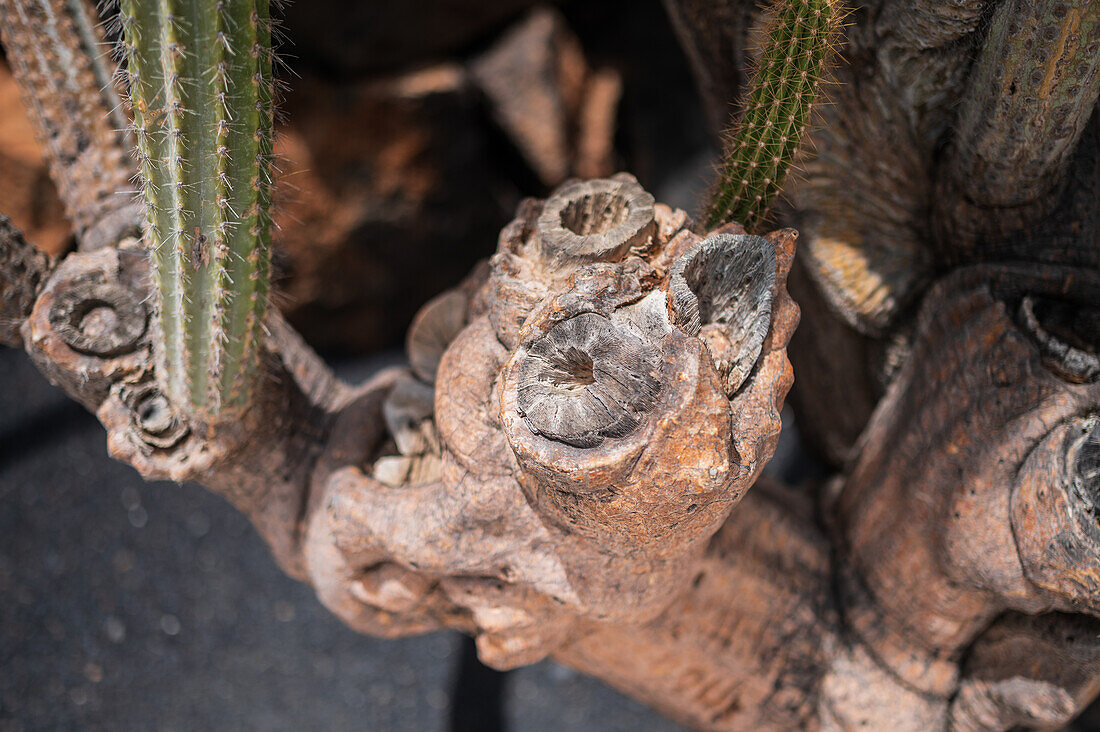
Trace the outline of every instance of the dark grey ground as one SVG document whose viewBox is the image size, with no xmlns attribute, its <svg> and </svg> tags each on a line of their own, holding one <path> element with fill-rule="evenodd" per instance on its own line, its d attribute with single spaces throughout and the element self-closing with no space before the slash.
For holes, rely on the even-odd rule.
<svg viewBox="0 0 1100 732">
<path fill-rule="evenodd" d="M 0 730 L 109 729 L 287 730 L 296 729 L 411 731 L 494 728 L 495 696 L 503 682 L 503 716 L 508 730 L 675 730 L 680 728 L 600 683 L 549 662 L 501 676 L 467 663 L 457 710 L 453 707 L 463 640 L 450 632 L 394 641 L 367 638 L 349 631 L 320 606 L 308 588 L 281 574 L 247 521 L 219 498 L 194 485 L 145 484 L 131 468 L 106 457 L 105 434 L 94 419 L 45 382 L 22 353 L 0 348 Z M 452 714 L 465 722 L 451 725 Z"/>
</svg>

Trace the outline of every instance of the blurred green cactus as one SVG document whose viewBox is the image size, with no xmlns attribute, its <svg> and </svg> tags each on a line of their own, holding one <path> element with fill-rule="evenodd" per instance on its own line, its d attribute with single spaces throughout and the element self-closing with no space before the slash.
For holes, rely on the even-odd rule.
<svg viewBox="0 0 1100 732">
<path fill-rule="evenodd" d="M 730 129 L 719 182 L 704 216 L 710 230 L 730 221 L 737 221 L 753 232 L 762 223 L 791 166 L 809 121 L 813 104 L 818 100 L 830 53 L 836 41 L 842 16 L 838 0 L 778 0 L 768 11 L 768 22 L 761 35 L 764 40 L 757 66 L 750 80 L 742 117 Z"/>
<path fill-rule="evenodd" d="M 270 209 L 272 186 L 273 84 L 271 29 L 268 0 L 122 0 L 120 10 L 147 221 L 147 244 L 151 253 L 162 339 L 158 339 L 158 371 L 167 394 L 181 408 L 200 419 L 228 418 L 247 406 L 257 370 L 270 282 Z"/>
</svg>

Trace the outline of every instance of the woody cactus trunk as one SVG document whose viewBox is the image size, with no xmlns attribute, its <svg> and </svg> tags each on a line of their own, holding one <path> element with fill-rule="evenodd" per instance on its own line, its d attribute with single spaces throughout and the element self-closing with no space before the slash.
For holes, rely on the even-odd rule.
<svg viewBox="0 0 1100 732">
<path fill-rule="evenodd" d="M 148 477 L 198 481 L 230 499 L 253 520 L 284 570 L 311 585 L 326 606 L 357 630 L 392 637 L 448 626 L 475 635 L 481 659 L 501 669 L 553 656 L 702 729 L 1002 730 L 1063 725 L 1100 690 L 1100 310 L 1100 164 L 1100 5 L 1086 0 L 868 0 L 846 20 L 828 104 L 817 106 L 798 160 L 770 214 L 760 205 L 741 222 L 721 221 L 735 199 L 766 203 L 782 177 L 766 171 L 748 197 L 727 187 L 748 179 L 731 155 L 710 228 L 653 198 L 631 175 L 566 183 L 546 198 L 523 201 L 489 261 L 423 308 L 408 333 L 408 364 L 356 385 L 341 384 L 272 308 L 257 331 L 260 275 L 229 275 L 222 323 L 218 267 L 243 267 L 265 240 L 262 222 L 265 112 L 229 124 L 230 156 L 226 185 L 218 174 L 219 88 L 211 79 L 178 97 L 196 113 L 173 117 L 173 97 L 152 94 L 135 114 L 140 156 L 131 164 L 126 136 L 108 121 L 118 104 L 89 7 L 73 0 L 0 0 L 0 30 L 78 236 L 79 249 L 55 261 L 38 255 L 12 226 L 0 226 L 0 338 L 25 349 L 44 373 L 95 413 L 107 430 L 110 452 Z M 774 83 L 767 60 L 786 10 L 815 5 L 794 0 L 764 11 L 740 0 L 666 0 L 719 131 L 732 100 L 747 99 L 739 140 L 775 143 L 756 91 Z M 793 488 L 759 476 L 778 443 L 781 407 L 796 375 L 794 403 L 802 432 L 833 469 L 829 479 Z M 137 208 L 107 193 L 140 166 L 181 176 L 153 189 L 145 251 Z M 265 53 L 238 52 L 224 83 L 263 106 Z M 176 357 L 148 307 L 153 290 L 177 276 L 193 302 L 176 296 L 157 311 L 181 322 Z M 175 83 L 171 34 L 199 29 L 161 15 L 159 83 L 133 64 L 137 85 Z M 252 338 L 255 374 L 249 392 L 210 392 L 248 372 L 232 350 Z M 807 75 L 779 73 L 789 90 L 812 88 L 820 54 L 790 51 Z M 168 172 L 189 133 L 205 140 L 199 166 Z M 247 3 L 225 2 L 233 32 L 260 33 Z M 171 7 L 164 3 L 129 5 L 132 17 Z M 217 401 L 235 405 L 233 420 L 210 416 Z M 217 69 L 215 41 L 195 68 Z M 217 327 L 242 334 L 219 347 Z"/>
</svg>

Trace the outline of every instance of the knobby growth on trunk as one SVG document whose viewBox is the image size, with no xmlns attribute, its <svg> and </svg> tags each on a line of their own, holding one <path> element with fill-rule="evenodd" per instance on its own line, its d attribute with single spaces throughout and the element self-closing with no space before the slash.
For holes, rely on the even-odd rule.
<svg viewBox="0 0 1100 732">
<path fill-rule="evenodd" d="M 117 192 L 136 170 L 117 122 L 118 96 L 97 45 L 95 12 L 74 0 L 0 0 L 2 38 L 47 151 L 80 248 L 54 261 L 38 254 L 6 220 L 0 227 L 0 339 L 23 347 L 46 375 L 96 414 L 107 430 L 110 452 L 148 477 L 196 481 L 227 497 L 253 520 L 285 571 L 311 584 L 324 604 L 357 630 L 391 637 L 449 626 L 475 635 L 482 660 L 503 668 L 554 656 L 702 729 L 984 729 L 1057 726 L 1072 717 L 1100 689 L 1100 309 L 1100 120 L 1100 5 L 1082 0 L 870 1 L 849 17 L 829 104 L 819 107 L 799 179 L 785 187 L 776 231 L 756 237 L 736 222 L 703 232 L 682 212 L 658 202 L 629 175 L 564 184 L 543 200 L 525 200 L 501 233 L 495 254 L 460 286 L 425 305 L 408 333 L 409 368 L 392 369 L 358 385 L 341 384 L 273 309 L 259 343 L 255 384 L 238 419 L 211 424 L 167 381 L 150 304 L 158 258 L 145 256 L 139 209 Z M 740 89 L 759 9 L 738 0 L 666 0 L 719 126 Z M 801 430 L 836 472 L 814 486 L 786 487 L 758 477 L 777 445 L 781 407 L 797 373 L 794 401 Z M 194 204 L 217 207 L 215 189 Z"/>
</svg>

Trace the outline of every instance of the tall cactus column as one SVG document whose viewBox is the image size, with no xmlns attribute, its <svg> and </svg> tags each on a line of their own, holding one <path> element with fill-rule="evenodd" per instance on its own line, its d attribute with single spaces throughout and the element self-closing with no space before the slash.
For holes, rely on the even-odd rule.
<svg viewBox="0 0 1100 732">
<path fill-rule="evenodd" d="M 831 48 L 835 42 L 842 15 L 838 0 L 778 0 L 769 11 L 769 22 L 762 35 L 763 41 L 757 67 L 750 83 L 742 118 L 730 130 L 720 179 L 705 217 L 708 229 L 730 221 L 742 223 L 750 232 L 759 228 L 791 165 L 802 139 L 826 69 Z"/>
<path fill-rule="evenodd" d="M 198 418 L 209 420 L 237 415 L 248 403 L 255 378 L 269 286 L 273 103 L 271 32 L 268 0 L 122 0 L 121 15 L 147 220 L 147 241 L 153 265 L 160 327 L 158 370 L 165 390 L 177 405 Z"/>
</svg>

